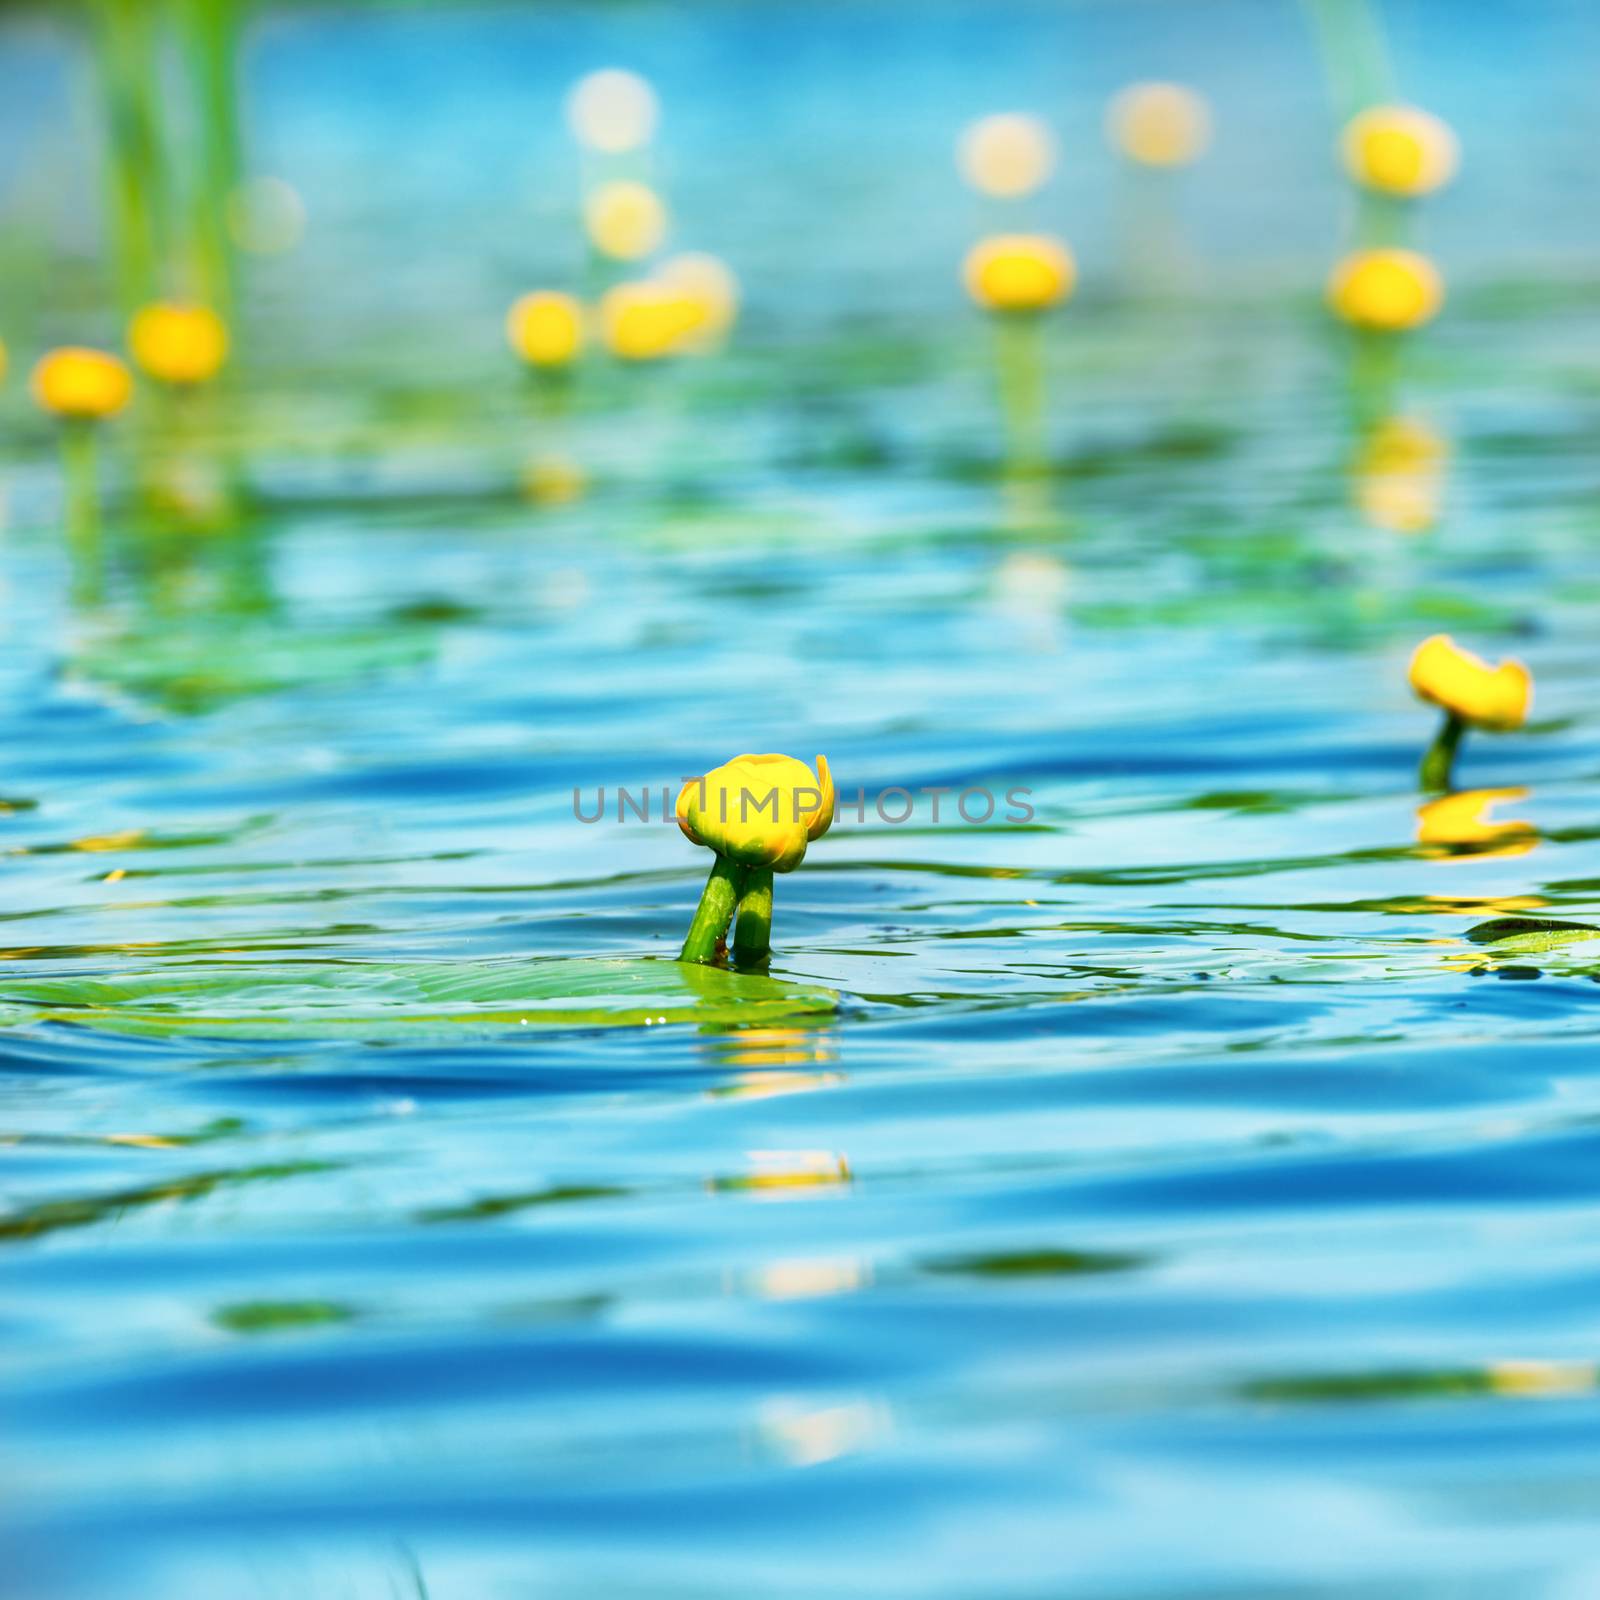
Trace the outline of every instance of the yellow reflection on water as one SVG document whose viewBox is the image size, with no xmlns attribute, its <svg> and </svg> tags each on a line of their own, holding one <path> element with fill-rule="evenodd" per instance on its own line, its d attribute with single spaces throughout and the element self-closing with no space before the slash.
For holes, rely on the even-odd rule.
<svg viewBox="0 0 1600 1600">
<path fill-rule="evenodd" d="M 854 1180 L 846 1158 L 842 1154 L 825 1150 L 751 1150 L 745 1156 L 750 1172 L 712 1178 L 709 1187 L 716 1192 L 747 1192 L 776 1196 L 796 1191 L 847 1186 Z"/>
<path fill-rule="evenodd" d="M 1352 466 L 1354 500 L 1364 520 L 1373 527 L 1396 533 L 1415 534 L 1429 531 L 1439 519 L 1448 473 L 1450 450 L 1448 441 L 1428 424 L 1417 419 L 1393 414 L 1378 421 L 1366 436 Z"/>
<path fill-rule="evenodd" d="M 763 1440 L 792 1466 L 812 1466 L 850 1454 L 884 1441 L 893 1430 L 892 1414 L 883 1402 L 859 1400 L 822 1408 L 806 1408 L 795 1402 L 781 1400 L 768 1403 L 761 1411 L 760 1428 Z"/>
<path fill-rule="evenodd" d="M 1524 787 L 1465 790 L 1443 796 L 1423 804 L 1417 811 L 1417 839 L 1435 860 L 1463 856 L 1504 856 L 1525 854 L 1535 849 L 1540 839 L 1535 825 L 1524 819 L 1493 820 L 1489 814 L 1496 804 L 1526 799 L 1529 791 Z"/>
<path fill-rule="evenodd" d="M 1489 1386 L 1495 1393 L 1509 1396 L 1543 1398 L 1563 1397 L 1594 1390 L 1600 1382 L 1600 1369 L 1594 1362 L 1566 1362 L 1531 1360 L 1506 1360 L 1491 1364 L 1487 1370 Z"/>
<path fill-rule="evenodd" d="M 852 1258 L 790 1259 L 768 1263 L 750 1275 L 746 1285 L 752 1293 L 767 1300 L 789 1300 L 825 1297 L 854 1292 L 870 1284 L 870 1273 L 864 1263 Z"/>
</svg>

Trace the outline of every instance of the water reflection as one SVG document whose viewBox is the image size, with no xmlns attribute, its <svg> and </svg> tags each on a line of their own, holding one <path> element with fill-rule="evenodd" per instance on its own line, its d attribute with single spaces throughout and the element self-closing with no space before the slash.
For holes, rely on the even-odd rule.
<svg viewBox="0 0 1600 1600">
<path fill-rule="evenodd" d="M 1402 534 L 1416 534 L 1428 531 L 1438 522 L 1448 478 L 1450 447 L 1444 436 L 1423 420 L 1405 415 L 1388 415 L 1366 428 L 1352 465 L 1353 497 L 1364 520 L 1375 528 Z"/>
<path fill-rule="evenodd" d="M 1417 809 L 1417 841 L 1434 860 L 1471 856 L 1511 856 L 1527 854 L 1536 848 L 1540 837 L 1533 823 L 1523 819 L 1494 820 L 1489 814 L 1496 805 L 1527 799 L 1529 791 L 1525 786 L 1457 791 L 1427 802 Z"/>
</svg>

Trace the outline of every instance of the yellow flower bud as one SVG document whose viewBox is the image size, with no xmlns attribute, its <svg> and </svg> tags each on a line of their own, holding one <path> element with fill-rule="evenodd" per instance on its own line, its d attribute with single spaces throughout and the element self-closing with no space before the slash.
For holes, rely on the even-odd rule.
<svg viewBox="0 0 1600 1600">
<path fill-rule="evenodd" d="M 1411 197 L 1434 191 L 1448 182 L 1457 170 L 1458 148 L 1454 133 L 1441 119 L 1413 107 L 1384 105 L 1369 108 L 1352 119 L 1341 136 L 1341 153 L 1347 172 L 1357 184 L 1389 194 Z"/>
<path fill-rule="evenodd" d="M 965 285 L 974 302 L 987 309 L 1004 312 L 1040 311 L 1069 297 L 1076 282 L 1076 265 L 1068 248 L 1055 238 L 1039 235 L 997 235 L 980 241 L 967 255 L 963 270 Z"/>
<path fill-rule="evenodd" d="M 999 197 L 1018 197 L 1036 190 L 1049 178 L 1055 162 L 1054 142 L 1049 129 L 1040 119 L 1024 114 L 1010 113 L 986 116 L 968 126 L 958 146 L 958 165 L 970 184 L 983 193 Z"/>
<path fill-rule="evenodd" d="M 1410 250 L 1385 248 L 1360 251 L 1344 258 L 1332 272 L 1327 287 L 1328 303 L 1338 316 L 1357 327 L 1372 331 L 1395 332 L 1413 329 L 1431 320 L 1443 305 L 1444 285 L 1438 270 L 1428 258 Z"/>
<path fill-rule="evenodd" d="M 1209 143 L 1211 122 L 1208 105 L 1198 93 L 1176 83 L 1148 82 L 1131 85 L 1113 98 L 1107 115 L 1107 132 L 1113 147 L 1132 160 L 1145 166 L 1172 167 L 1190 164 L 1199 158 Z"/>
<path fill-rule="evenodd" d="M 646 185 L 636 180 L 624 179 L 607 182 L 598 187 L 584 204 L 584 219 L 587 232 L 596 249 L 610 257 L 627 260 L 639 259 L 652 253 L 661 243 L 667 228 L 667 210 L 658 195 Z"/>
<path fill-rule="evenodd" d="M 1512 730 L 1526 721 L 1532 698 L 1532 675 L 1522 663 L 1511 658 L 1494 667 L 1481 658 L 1458 647 L 1448 635 L 1433 635 L 1417 647 L 1409 666 L 1409 681 L 1414 692 L 1422 699 L 1435 704 L 1464 721 L 1491 730 Z"/>
<path fill-rule="evenodd" d="M 45 411 L 70 419 L 96 419 L 110 416 L 122 410 L 132 396 L 132 378 L 126 366 L 114 355 L 85 347 L 64 347 L 48 353 L 35 365 L 30 382 L 35 402 Z"/>
<path fill-rule="evenodd" d="M 584 313 L 580 302 L 571 295 L 554 291 L 538 291 L 522 296 L 511 307 L 506 320 L 506 336 L 513 351 L 531 366 L 556 367 L 568 364 L 581 352 L 584 340 Z"/>
<path fill-rule="evenodd" d="M 781 754 L 744 754 L 683 786 L 676 807 L 677 822 L 687 838 L 736 863 L 783 873 L 793 870 L 803 859 L 807 844 L 825 834 L 834 819 L 835 792 L 827 760 L 819 755 L 815 774 L 801 761 Z"/>
<path fill-rule="evenodd" d="M 609 351 L 621 360 L 639 362 L 656 360 L 677 352 L 698 325 L 698 310 L 688 297 L 653 280 L 619 284 L 603 295 L 599 309 L 601 331 Z"/>
<path fill-rule="evenodd" d="M 228 331 L 220 316 L 208 307 L 165 302 L 149 304 L 137 312 L 129 326 L 129 348 L 136 363 L 147 375 L 169 384 L 186 386 L 200 384 L 214 378 L 226 360 L 229 347 Z"/>
</svg>

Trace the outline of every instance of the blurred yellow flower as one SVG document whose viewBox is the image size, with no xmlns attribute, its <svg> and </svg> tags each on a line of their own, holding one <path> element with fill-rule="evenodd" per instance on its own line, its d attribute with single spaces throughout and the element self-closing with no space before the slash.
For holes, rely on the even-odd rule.
<svg viewBox="0 0 1600 1600">
<path fill-rule="evenodd" d="M 149 376 L 172 385 L 189 386 L 211 381 L 222 368 L 229 350 L 229 334 L 221 316 L 206 306 L 160 301 L 143 307 L 133 316 L 128 335 L 129 349 L 137 365 Z"/>
<path fill-rule="evenodd" d="M 699 251 L 673 256 L 654 272 L 653 279 L 685 302 L 695 319 L 689 334 L 695 346 L 704 348 L 717 344 L 727 335 L 737 318 L 739 307 L 739 283 L 731 270 L 716 256 Z"/>
<path fill-rule="evenodd" d="M 1069 297 L 1076 282 L 1076 264 L 1064 243 L 1045 235 L 995 235 L 980 241 L 967 255 L 963 270 L 965 286 L 975 302 L 986 309 L 1004 312 L 1026 312 L 1043 310 Z"/>
<path fill-rule="evenodd" d="M 1112 99 L 1107 116 L 1107 132 L 1113 146 L 1131 160 L 1146 166 L 1173 167 L 1192 163 L 1202 155 L 1210 141 L 1211 123 L 1209 108 L 1203 97 L 1182 85 L 1160 81 L 1131 84 Z"/>
<path fill-rule="evenodd" d="M 4 381 L 9 365 L 9 352 L 4 341 L 0 339 L 0 382 Z"/>
<path fill-rule="evenodd" d="M 573 503 L 582 498 L 588 487 L 588 476 L 581 464 L 569 458 L 557 455 L 542 455 L 529 462 L 522 475 L 522 485 L 526 497 L 537 506 L 552 507 Z"/>
<path fill-rule="evenodd" d="M 69 419 L 95 419 L 113 415 L 125 407 L 132 395 L 132 377 L 126 365 L 114 355 L 84 347 L 64 347 L 45 354 L 32 370 L 31 387 L 36 403 L 44 410 Z"/>
<path fill-rule="evenodd" d="M 809 843 L 827 832 L 834 818 L 834 789 L 826 757 L 818 756 L 816 774 L 798 759 L 778 754 L 745 754 L 684 785 L 676 804 L 677 823 L 688 838 L 731 861 L 784 874 L 800 864 Z"/>
<path fill-rule="evenodd" d="M 1384 248 L 1359 251 L 1344 258 L 1334 269 L 1327 286 L 1327 300 L 1336 314 L 1356 327 L 1373 331 L 1395 332 L 1415 328 L 1434 318 L 1444 301 L 1443 281 L 1435 265 L 1421 254 L 1405 249 Z"/>
<path fill-rule="evenodd" d="M 1493 730 L 1510 730 L 1525 723 L 1532 699 L 1532 675 L 1522 663 L 1511 658 L 1493 667 L 1483 659 L 1458 647 L 1448 635 L 1428 637 L 1415 651 L 1409 667 L 1410 686 L 1421 699 L 1436 704 L 1464 722 Z"/>
<path fill-rule="evenodd" d="M 984 117 L 970 124 L 960 139 L 957 155 L 959 168 L 972 186 L 983 193 L 999 197 L 1017 197 L 1034 191 L 1049 178 L 1055 163 L 1054 140 L 1047 126 L 1038 117 L 1017 113 L 1003 113 Z"/>
<path fill-rule="evenodd" d="M 1457 170 L 1458 146 L 1452 130 L 1439 118 L 1410 106 L 1385 105 L 1368 108 L 1352 119 L 1341 136 L 1341 154 L 1348 173 L 1357 184 L 1386 193 L 1411 197 L 1434 191 L 1448 182 Z"/>
<path fill-rule="evenodd" d="M 1496 804 L 1526 798 L 1528 791 L 1522 787 L 1466 790 L 1441 796 L 1420 806 L 1417 813 L 1417 837 L 1419 844 L 1443 847 L 1473 846 L 1476 854 L 1509 855 L 1528 853 L 1539 843 L 1533 824 L 1521 819 L 1492 820 L 1488 814 Z"/>
<path fill-rule="evenodd" d="M 593 149 L 612 155 L 642 147 L 652 138 L 658 114 L 657 97 L 647 80 L 630 70 L 610 68 L 594 71 L 577 80 L 565 103 L 569 125 L 579 142 Z"/>
<path fill-rule="evenodd" d="M 1433 526 L 1438 517 L 1449 454 L 1448 443 L 1423 421 L 1402 416 L 1385 417 L 1370 433 L 1353 466 L 1357 502 L 1368 524 L 1399 533 L 1420 533 Z"/>
<path fill-rule="evenodd" d="M 667 225 L 667 211 L 660 197 L 647 184 L 631 179 L 618 179 L 600 185 L 585 202 L 584 219 L 587 232 L 596 249 L 615 259 L 634 260 L 651 254 L 663 241 Z"/>
<path fill-rule="evenodd" d="M 511 307 L 506 320 L 506 335 L 511 348 L 525 362 L 538 367 L 556 367 L 568 364 L 580 353 L 584 342 L 584 313 L 580 302 L 571 295 L 556 291 L 536 291 L 520 297 Z"/>
<path fill-rule="evenodd" d="M 686 296 L 658 282 L 645 280 L 616 285 L 603 296 L 599 308 L 599 321 L 603 338 L 610 352 L 621 360 L 639 362 L 656 360 L 677 352 L 697 327 L 700 313 L 694 303 Z"/>
</svg>

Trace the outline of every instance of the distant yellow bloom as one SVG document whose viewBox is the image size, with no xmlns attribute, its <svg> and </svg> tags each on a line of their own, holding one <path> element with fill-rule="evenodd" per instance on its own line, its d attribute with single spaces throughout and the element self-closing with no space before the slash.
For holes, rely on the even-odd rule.
<svg viewBox="0 0 1600 1600">
<path fill-rule="evenodd" d="M 1434 191 L 1448 182 L 1455 173 L 1458 160 L 1457 140 L 1448 125 L 1429 113 L 1407 106 L 1387 105 L 1368 108 L 1350 121 L 1341 136 L 1341 153 L 1346 170 L 1357 184 L 1389 194 L 1411 197 Z"/>
<path fill-rule="evenodd" d="M 1525 723 L 1532 699 L 1532 675 L 1522 663 L 1511 658 L 1496 666 L 1457 646 L 1448 635 L 1434 635 L 1419 645 L 1410 662 L 1409 679 L 1412 689 L 1422 699 L 1438 705 L 1463 721 L 1493 730 L 1510 730 Z"/>
<path fill-rule="evenodd" d="M 34 366 L 30 385 L 36 402 L 43 410 L 69 419 L 95 419 L 111 416 L 124 408 L 132 395 L 132 380 L 128 368 L 115 355 L 84 347 L 64 347 L 48 353 Z"/>
<path fill-rule="evenodd" d="M 717 257 L 708 253 L 692 252 L 678 255 L 661 264 L 653 275 L 653 280 L 684 300 L 695 321 L 689 335 L 696 348 L 716 345 L 727 335 L 737 318 L 739 307 L 739 283 L 733 272 Z"/>
<path fill-rule="evenodd" d="M 685 785 L 677 799 L 676 818 L 687 838 L 743 866 L 767 868 L 779 874 L 793 870 L 802 861 L 808 843 L 824 835 L 833 822 L 835 794 L 827 759 L 818 756 L 816 774 L 798 759 L 778 754 L 744 754 Z"/>
<path fill-rule="evenodd" d="M 1492 820 L 1489 813 L 1496 804 L 1524 799 L 1529 791 L 1521 786 L 1507 788 L 1467 790 L 1441 796 L 1422 805 L 1417 812 L 1417 837 L 1419 844 L 1443 847 L 1473 846 L 1474 853 L 1488 855 L 1517 855 L 1533 850 L 1539 837 L 1532 823 L 1519 819 Z"/>
<path fill-rule="evenodd" d="M 3 381 L 9 367 L 9 353 L 3 340 L 0 340 L 0 381 Z"/>
<path fill-rule="evenodd" d="M 161 301 L 141 308 L 131 321 L 128 337 L 130 351 L 137 365 L 148 375 L 168 384 L 183 386 L 196 385 L 213 379 L 226 361 L 230 338 L 221 316 L 206 306 Z"/>
<path fill-rule="evenodd" d="M 961 137 L 957 154 L 959 167 L 970 184 L 981 192 L 998 197 L 1017 197 L 1034 191 L 1049 178 L 1055 162 L 1055 143 L 1048 127 L 1038 117 L 1017 113 L 1003 113 L 984 117 L 970 124 Z"/>
<path fill-rule="evenodd" d="M 601 253 L 617 259 L 634 260 L 651 254 L 662 243 L 667 227 L 667 211 L 660 197 L 644 183 L 629 179 L 620 179 L 601 184 L 589 197 L 584 206 L 585 227 L 592 242 Z"/>
<path fill-rule="evenodd" d="M 1449 453 L 1448 443 L 1423 421 L 1402 416 L 1386 417 L 1373 429 L 1354 464 L 1356 499 L 1368 523 L 1393 532 L 1411 534 L 1428 530 L 1438 518 Z"/>
<path fill-rule="evenodd" d="M 1593 1391 L 1600 1383 L 1600 1367 L 1589 1361 L 1503 1360 L 1491 1364 L 1487 1370 L 1488 1386 L 1495 1394 L 1531 1398 L 1561 1398 Z"/>
<path fill-rule="evenodd" d="M 1067 246 L 1056 239 L 1041 235 L 996 235 L 980 241 L 967 255 L 963 270 L 965 285 L 973 300 L 987 309 L 1005 312 L 1041 311 L 1069 297 L 1076 282 L 1076 264 Z"/>
<path fill-rule="evenodd" d="M 653 134 L 658 112 L 657 97 L 647 80 L 629 70 L 610 68 L 592 72 L 579 79 L 568 96 L 566 109 L 569 125 L 580 143 L 609 154 L 622 153 L 646 145 Z"/>
<path fill-rule="evenodd" d="M 569 458 L 556 455 L 542 455 L 529 462 L 521 476 L 525 496 L 536 505 L 551 507 L 573 503 L 582 498 L 588 488 L 588 475 L 579 463 Z"/>
<path fill-rule="evenodd" d="M 505 324 L 508 342 L 515 353 L 531 366 L 556 367 L 568 364 L 580 353 L 584 342 L 584 313 L 580 302 L 571 295 L 556 291 L 538 291 L 521 296 L 510 309 Z"/>
<path fill-rule="evenodd" d="M 645 280 L 616 285 L 603 296 L 599 308 L 599 322 L 606 347 L 619 359 L 636 362 L 656 360 L 677 352 L 698 326 L 700 313 L 694 302 L 674 289 L 654 281 Z"/>
<path fill-rule="evenodd" d="M 1113 147 L 1137 163 L 1164 168 L 1191 164 L 1203 154 L 1210 140 L 1211 122 L 1208 104 L 1198 93 L 1179 84 L 1147 81 L 1131 85 L 1113 98 L 1108 112 L 1107 131 Z"/>
<path fill-rule="evenodd" d="M 1415 328 L 1434 318 L 1444 300 L 1444 284 L 1436 266 L 1427 258 L 1410 250 L 1385 248 L 1360 251 L 1345 257 L 1334 269 L 1327 286 L 1328 302 L 1337 315 L 1355 326 L 1372 331 L 1395 332 Z"/>
</svg>

